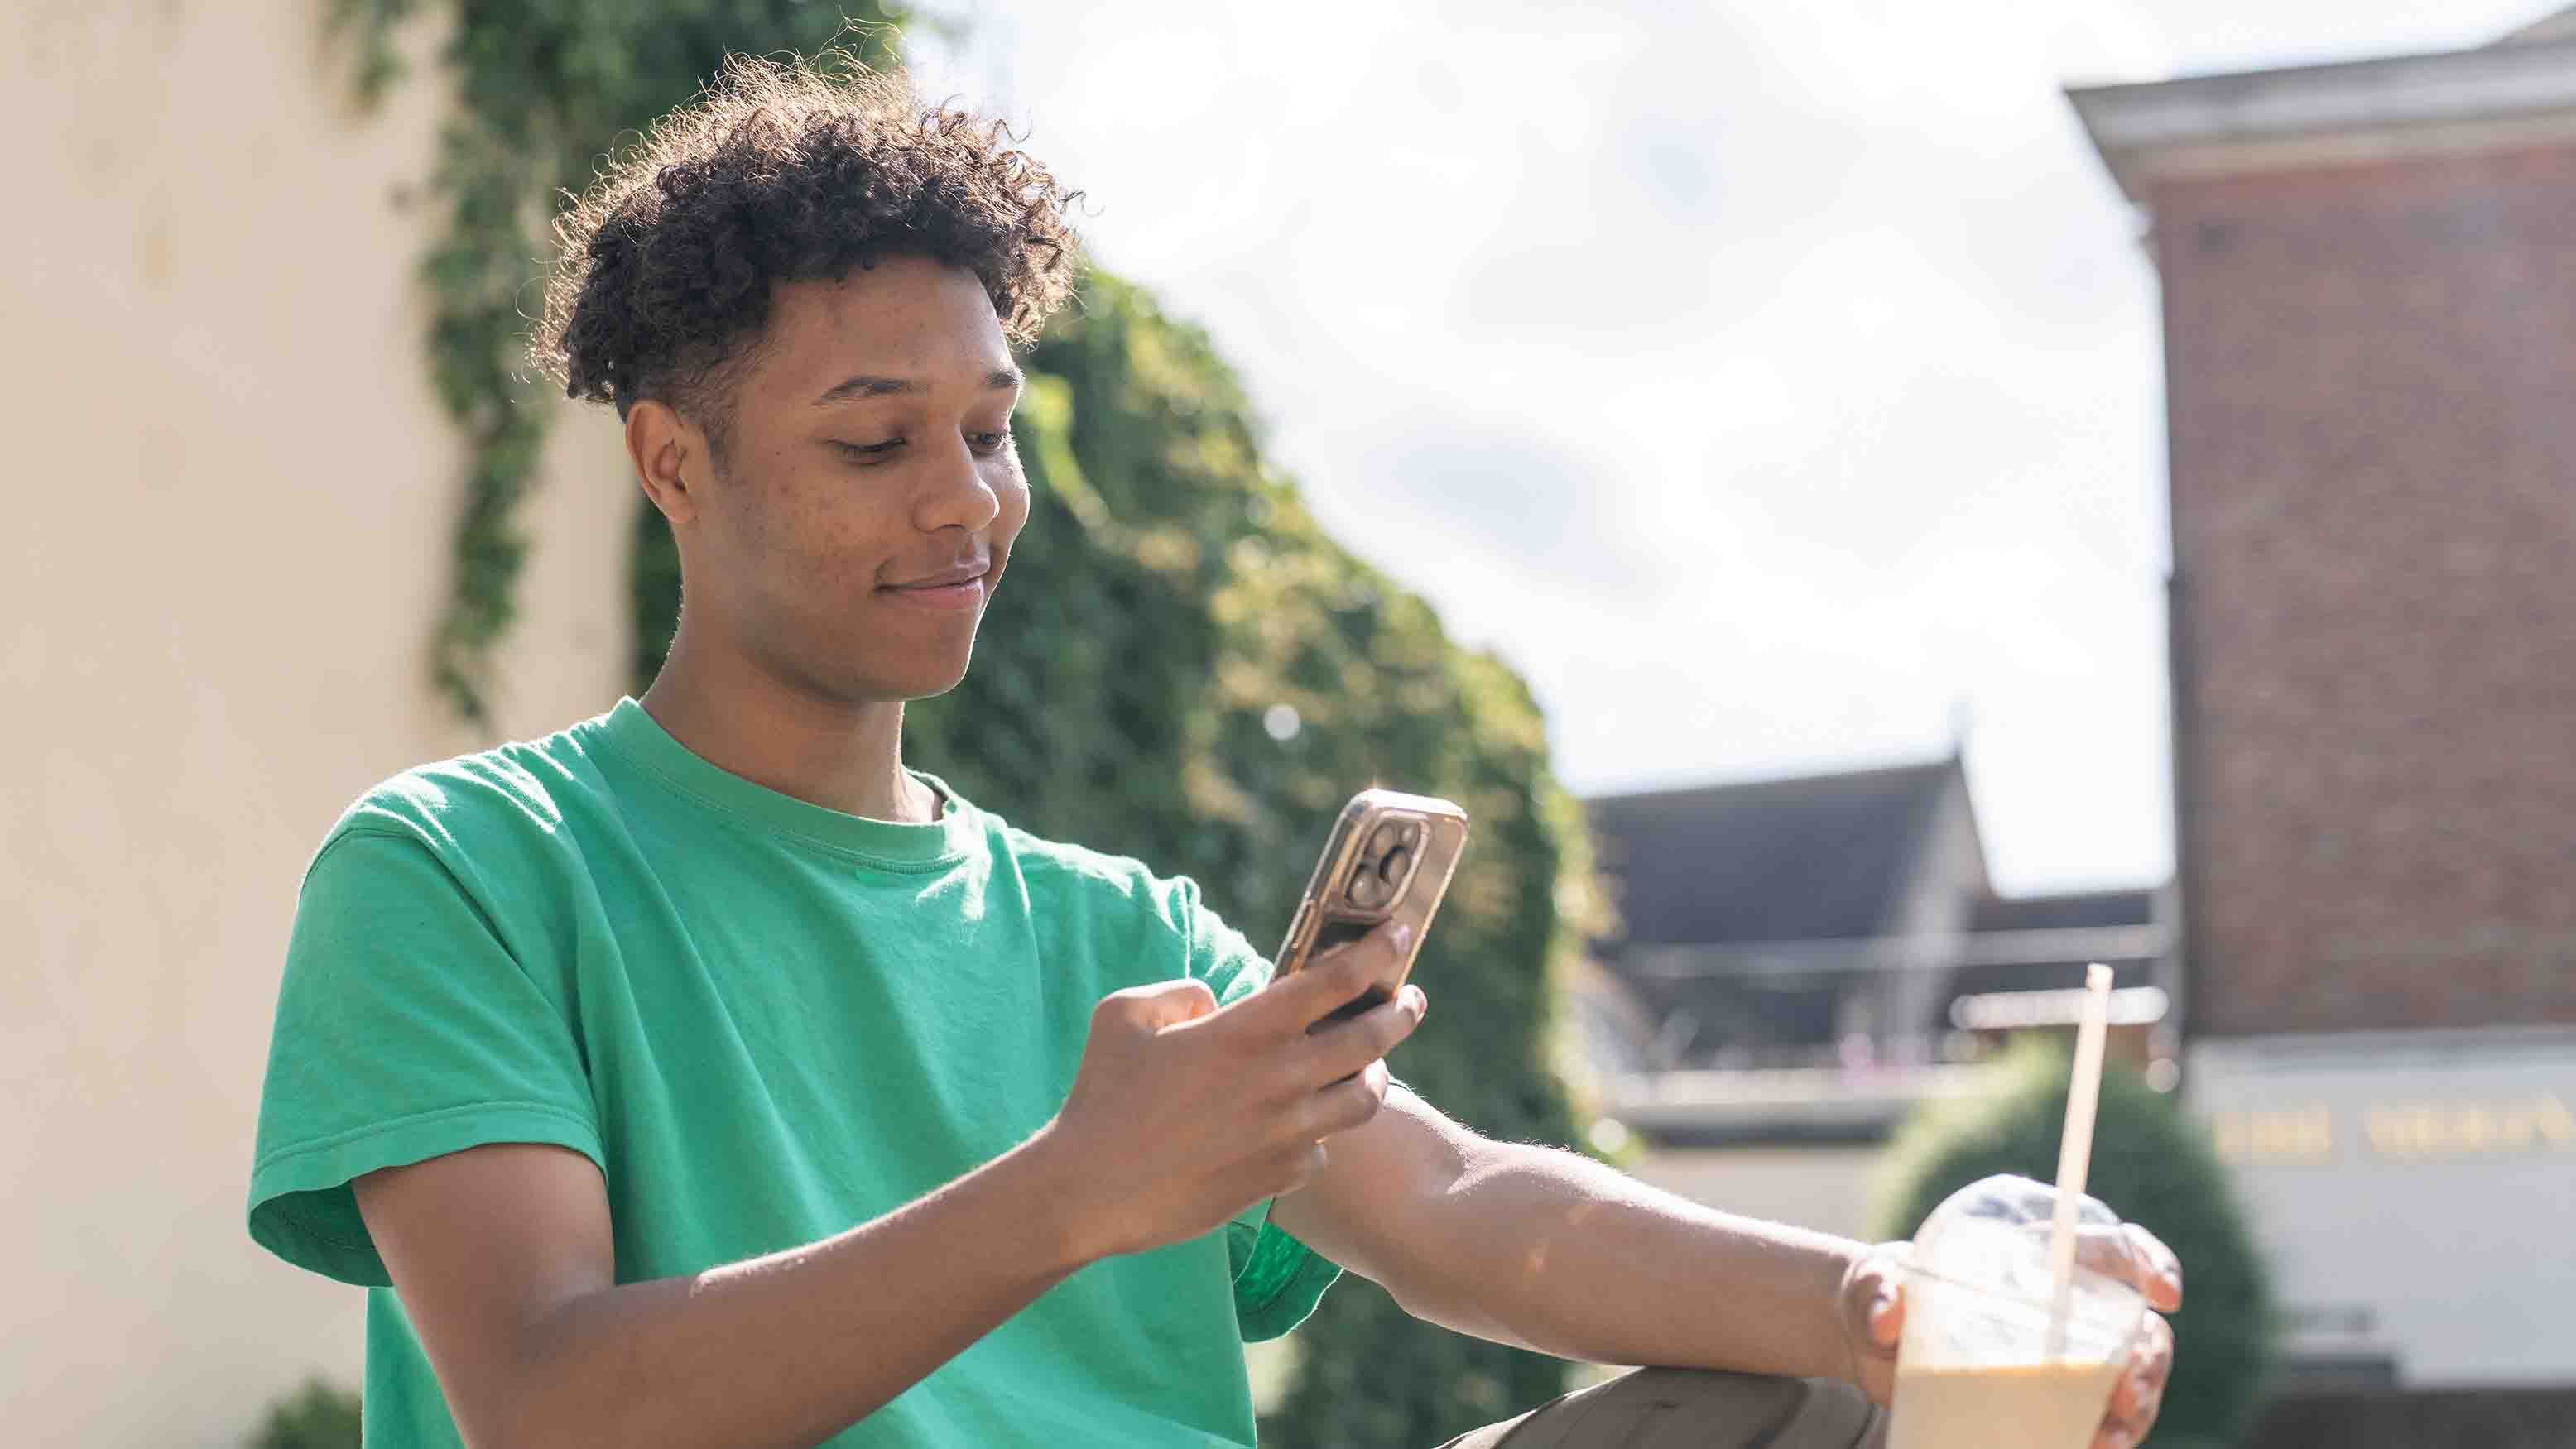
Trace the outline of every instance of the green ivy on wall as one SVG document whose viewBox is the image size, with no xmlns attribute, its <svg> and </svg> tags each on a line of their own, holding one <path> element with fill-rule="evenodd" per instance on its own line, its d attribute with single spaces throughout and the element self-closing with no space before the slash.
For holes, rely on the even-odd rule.
<svg viewBox="0 0 2576 1449">
<path fill-rule="evenodd" d="M 513 595 L 526 547 L 513 517 L 534 479 L 551 407 L 542 402 L 548 389 L 525 374 L 527 337 L 545 262 L 544 229 L 558 191 L 585 186 L 606 154 L 711 81 L 727 53 L 816 52 L 838 41 L 873 63 L 891 57 L 893 12 L 877 0 L 818 5 L 796 0 L 447 0 L 437 7 L 452 23 L 440 59 L 457 92 L 425 191 L 445 222 L 420 266 L 430 299 L 429 365 L 437 395 L 470 444 L 466 496 L 453 539 L 453 576 L 447 604 L 432 641 L 430 665 L 436 685 L 468 721 L 487 723 L 490 655 L 515 618 Z M 355 47 L 359 98 L 373 103 L 403 72 L 395 31 L 429 5 L 427 0 L 332 0 L 331 32 Z"/>
</svg>

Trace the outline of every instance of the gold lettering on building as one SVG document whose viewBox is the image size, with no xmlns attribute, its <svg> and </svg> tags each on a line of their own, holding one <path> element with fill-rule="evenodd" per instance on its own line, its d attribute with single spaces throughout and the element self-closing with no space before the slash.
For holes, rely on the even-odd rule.
<svg viewBox="0 0 2576 1449">
<path fill-rule="evenodd" d="M 2328 1160 L 2334 1155 L 2334 1123 L 2330 1108 L 2320 1104 L 2291 1110 L 2220 1113 L 2212 1118 L 2212 1129 L 2221 1158 L 2233 1162 L 2279 1162 L 2310 1163 Z"/>
<path fill-rule="evenodd" d="M 2373 1151 L 2382 1156 L 2410 1159 L 2490 1155 L 2576 1148 L 2576 1118 L 2556 1095 L 2502 1103 L 2413 1103 L 2371 1107 L 2362 1113 L 2363 1133 Z"/>
<path fill-rule="evenodd" d="M 2501 1102 L 2408 1102 L 2366 1105 L 2359 1113 L 2359 1141 L 2370 1156 L 2409 1161 L 2456 1159 L 2499 1155 L 2576 1151 L 2576 1116 L 2561 1098 L 2553 1094 Z M 2221 1112 L 2208 1118 L 2217 1150 L 2229 1163 L 2312 1164 L 2333 1160 L 2337 1149 L 2337 1115 L 2327 1104 L 2314 1104 L 2295 1108 Z"/>
</svg>

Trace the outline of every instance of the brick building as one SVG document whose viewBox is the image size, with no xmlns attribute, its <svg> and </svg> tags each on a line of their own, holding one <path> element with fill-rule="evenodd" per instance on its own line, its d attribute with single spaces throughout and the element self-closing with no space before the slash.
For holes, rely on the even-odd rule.
<svg viewBox="0 0 2576 1449">
<path fill-rule="evenodd" d="M 2375 1444 L 2402 1423 L 2405 1443 L 2576 1443 L 2470 1431 L 2471 1422 L 2576 1421 L 2576 1257 L 2563 1246 L 2576 1211 L 2576 525 L 2576 10 L 2482 49 L 2069 92 L 2114 180 L 2143 213 L 2164 299 L 2174 564 L 2171 645 L 2187 1089 L 2235 1159 L 2282 1276 L 2295 1373 L 2266 1443 Z"/>
<path fill-rule="evenodd" d="M 2163 282 L 2168 356 L 2178 745 L 2196 1030 L 2219 1034 L 2576 1021 L 2576 734 L 2576 250 L 2576 47 L 2555 44 L 2081 94 L 2123 182 L 2153 217 L 2150 245 Z M 2196 99 L 2213 126 L 2257 125 L 2262 95 L 2279 87 L 2283 122 L 2316 125 L 2333 99 L 2364 109 L 2387 93 L 2495 71 L 2522 102 L 2548 86 L 2569 136 L 2545 143 L 2542 118 L 2470 130 L 2456 154 L 2399 134 L 2370 149 L 2345 134 L 2278 143 L 2231 166 L 2210 146 L 2171 170 L 2158 156 L 2177 143 L 2120 146 L 2119 118 Z"/>
</svg>

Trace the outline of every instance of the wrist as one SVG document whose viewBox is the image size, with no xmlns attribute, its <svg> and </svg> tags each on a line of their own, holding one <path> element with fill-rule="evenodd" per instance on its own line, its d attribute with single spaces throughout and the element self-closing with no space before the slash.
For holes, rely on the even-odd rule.
<svg viewBox="0 0 2576 1449">
<path fill-rule="evenodd" d="M 1015 1179 L 1014 1197 L 1032 1206 L 1028 1220 L 1052 1266 L 1067 1274 L 1120 1252 L 1113 1202 L 1100 1196 L 1105 1177 L 1079 1158 L 1081 1154 L 1052 1120 L 1003 1159 Z"/>
</svg>

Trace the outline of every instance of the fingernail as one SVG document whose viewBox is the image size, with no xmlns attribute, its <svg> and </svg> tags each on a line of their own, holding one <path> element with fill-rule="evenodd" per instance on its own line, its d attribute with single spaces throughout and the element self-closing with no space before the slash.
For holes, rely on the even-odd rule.
<svg viewBox="0 0 2576 1449">
<path fill-rule="evenodd" d="M 1427 996 L 1418 986 L 1408 985 L 1403 990 L 1410 999 L 1414 1015 L 1417 1021 L 1427 1014 Z"/>
<path fill-rule="evenodd" d="M 2182 1266 L 2177 1255 L 2165 1244 L 2149 1235 L 2146 1240 L 2152 1249 L 2151 1257 L 2160 1273 L 2179 1290 L 2182 1280 Z"/>
<path fill-rule="evenodd" d="M 1409 949 L 1412 939 L 1412 928 L 1409 924 L 1399 923 L 1394 928 L 1392 935 L 1393 944 L 1399 951 Z"/>
</svg>

